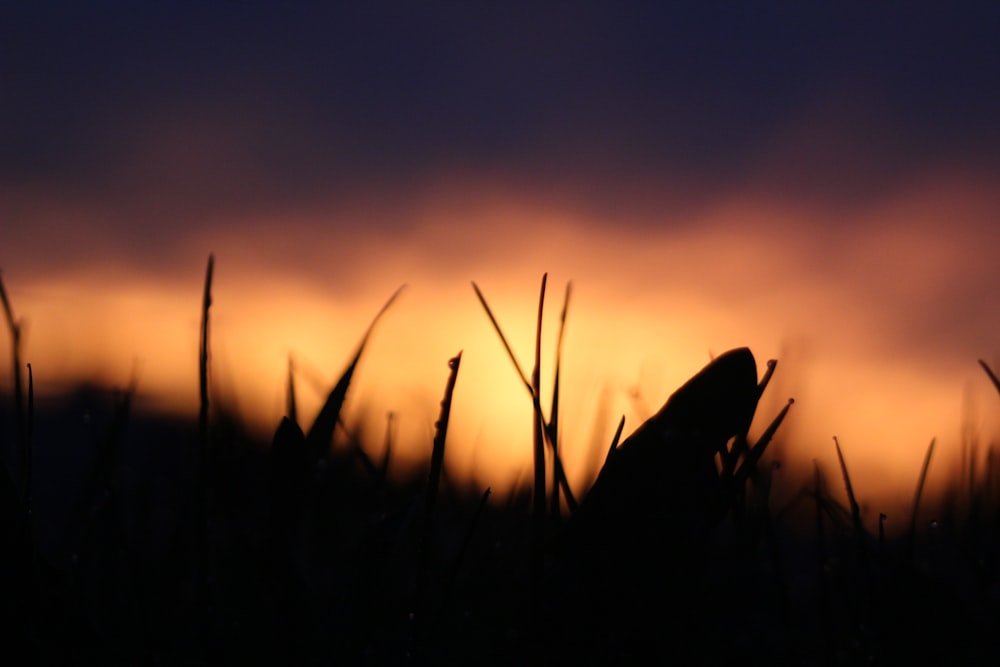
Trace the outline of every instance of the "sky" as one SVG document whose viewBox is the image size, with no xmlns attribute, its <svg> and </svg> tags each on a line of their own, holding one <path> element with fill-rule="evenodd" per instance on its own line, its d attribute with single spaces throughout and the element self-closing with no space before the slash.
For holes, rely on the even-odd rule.
<svg viewBox="0 0 1000 667">
<path fill-rule="evenodd" d="M 195 414 L 200 289 L 208 254 L 214 252 L 213 381 L 218 394 L 264 432 L 280 419 L 288 360 L 293 357 L 307 408 L 336 379 L 379 306 L 403 283 L 408 286 L 375 331 L 348 405 L 351 425 L 381 437 L 387 411 L 395 412 L 403 458 L 425 456 L 451 356 L 464 349 L 449 465 L 486 485 L 525 474 L 530 461 L 530 402 L 470 286 L 480 285 L 526 368 L 531 366 L 539 281 L 549 272 L 542 382 L 548 381 L 564 286 L 574 284 L 565 339 L 564 450 L 570 473 L 585 486 L 622 413 L 630 432 L 713 354 L 748 344 L 759 362 L 779 358 L 779 371 L 760 412 L 761 423 L 794 396 L 782 456 L 793 464 L 832 463 L 834 434 L 871 488 L 911 488 L 925 447 L 937 435 L 942 459 L 959 450 L 963 422 L 987 436 L 999 432 L 996 399 L 975 360 L 1000 361 L 1000 263 L 997 258 L 1000 205 L 1000 10 L 992 2 L 900 3 L 899 9 L 856 3 L 527 3 L 399 2 L 317 3 L 95 2 L 5 3 L 0 22 L 0 270 L 18 316 L 26 323 L 26 352 L 41 392 L 85 380 L 125 386 L 134 371 L 148 407 Z"/>
</svg>

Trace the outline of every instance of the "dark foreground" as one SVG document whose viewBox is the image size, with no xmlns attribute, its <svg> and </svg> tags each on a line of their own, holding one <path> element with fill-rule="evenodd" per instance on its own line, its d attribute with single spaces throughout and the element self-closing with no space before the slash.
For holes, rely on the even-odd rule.
<svg viewBox="0 0 1000 667">
<path fill-rule="evenodd" d="M 328 448 L 329 434 L 286 418 L 269 444 L 250 441 L 235 422 L 217 415 L 204 427 L 129 414 L 129 395 L 82 390 L 65 403 L 36 406 L 27 422 L 3 421 L 6 468 L 0 474 L 0 621 L 4 659 L 19 664 L 182 665 L 312 664 L 625 664 L 672 660 L 709 664 L 1000 664 L 1000 513 L 991 474 L 970 477 L 933 525 L 918 525 L 902 539 L 885 539 L 872 519 L 840 505 L 846 474 L 800 481 L 789 502 L 773 507 L 772 461 L 763 458 L 769 434 L 751 444 L 745 437 L 763 387 L 750 351 L 738 349 L 719 358 L 674 395 L 657 415 L 613 451 L 594 486 L 576 509 L 552 481 L 541 505 L 533 505 L 530 489 L 507 500 L 458 485 L 434 460 L 409 483 L 388 483 L 388 461 L 371 461 L 359 441 Z M 444 410 L 436 444 L 444 447 L 448 411 Z"/>
</svg>

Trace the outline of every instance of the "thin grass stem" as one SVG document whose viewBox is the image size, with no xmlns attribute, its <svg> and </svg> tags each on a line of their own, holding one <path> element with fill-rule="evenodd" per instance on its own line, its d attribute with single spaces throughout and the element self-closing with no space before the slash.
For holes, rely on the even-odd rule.
<svg viewBox="0 0 1000 667">
<path fill-rule="evenodd" d="M 214 256 L 210 254 L 208 260 L 204 287 L 200 336 L 199 363 L 199 395 L 200 399 L 199 422 L 199 431 L 202 446 L 201 459 L 202 465 L 206 461 L 208 441 L 209 389 L 209 313 L 212 302 L 211 289 L 214 267 Z"/>
<path fill-rule="evenodd" d="M 478 285 L 473 281 L 471 284 L 477 296 L 499 337 L 522 382 L 529 392 L 532 392 L 532 384 L 528 379 L 516 357 L 513 350 L 488 304 Z"/>
<path fill-rule="evenodd" d="M 32 507 L 32 483 L 33 473 L 32 469 L 34 421 L 34 389 L 32 365 L 27 363 L 28 383 L 25 442 L 24 502 L 29 518 L 29 526 Z"/>
<path fill-rule="evenodd" d="M 454 390 L 461 361 L 462 351 L 448 361 L 450 371 L 441 405 L 439 418 L 435 425 L 435 432 L 427 486 L 425 491 L 423 523 L 416 565 L 416 587 L 414 603 L 414 652 L 419 651 L 419 646 L 423 640 L 423 630 L 426 626 L 427 605 L 426 590 L 437 499 L 444 463 L 445 446 Z"/>
<path fill-rule="evenodd" d="M 8 328 L 11 336 L 11 347 L 14 394 L 13 398 L 15 415 L 15 435 L 19 491 L 23 494 L 27 481 L 27 456 L 26 447 L 24 393 L 21 358 L 21 339 L 22 329 L 13 312 L 12 306 L 0 276 L 0 300 L 3 306 Z"/>
<path fill-rule="evenodd" d="M 196 481 L 197 497 L 196 504 L 197 510 L 196 540 L 199 570 L 197 585 L 200 614 L 207 614 L 208 605 L 208 542 L 209 526 L 208 514 L 210 437 L 209 428 L 209 313 L 212 302 L 211 289 L 214 267 L 214 255 L 210 254 L 208 258 L 202 304 L 199 355 L 199 396 L 200 400 L 198 424 L 199 442 Z"/>
<path fill-rule="evenodd" d="M 286 409 L 288 418 L 294 423 L 298 424 L 297 413 L 297 405 L 295 385 L 295 375 L 293 358 L 289 355 L 288 364 L 287 391 L 287 404 Z"/>
<path fill-rule="evenodd" d="M 312 426 L 306 435 L 307 448 L 315 460 L 321 460 L 327 457 L 332 441 L 334 432 L 354 373 L 366 346 L 378 321 L 395 301 L 405 287 L 405 284 L 396 290 L 375 316 L 365 333 L 351 361 L 326 399 Z"/>
<path fill-rule="evenodd" d="M 915 493 L 907 539 L 908 554 L 912 562 L 914 554 L 915 539 L 918 511 L 929 468 L 935 445 L 936 438 L 932 438 L 924 457 Z"/>
<path fill-rule="evenodd" d="M 863 530 L 861 522 L 860 507 L 856 499 L 841 447 L 838 439 L 835 435 L 833 438 L 835 445 L 837 455 L 844 482 L 851 512 L 852 522 L 856 531 L 860 534 Z"/>
<path fill-rule="evenodd" d="M 625 415 L 622 415 L 610 445 L 605 461 L 604 465 L 608 464 L 616 451 L 619 444 L 625 423 Z"/>
<path fill-rule="evenodd" d="M 567 283 L 557 336 L 556 357 L 549 421 L 546 426 L 549 432 L 548 437 L 553 457 L 553 471 L 551 507 L 551 515 L 557 519 L 560 515 L 560 487 L 564 487 L 567 498 L 571 511 L 575 511 L 575 500 L 566 482 L 559 455 L 559 412 L 561 377 L 561 368 L 563 343 L 568 307 L 573 283 Z"/>
<path fill-rule="evenodd" d="M 984 360 L 980 359 L 978 362 L 989 377 L 999 394 L 1000 392 L 1000 378 Z"/>
<path fill-rule="evenodd" d="M 387 413 L 386 426 L 383 455 L 379 469 L 379 479 L 384 482 L 388 477 L 390 462 L 393 448 L 395 421 L 395 413 L 391 411 Z"/>
<path fill-rule="evenodd" d="M 533 416 L 533 453 L 534 475 L 533 494 L 531 592 L 534 609 L 541 601 L 542 574 L 544 567 L 544 555 L 546 527 L 546 504 L 544 418 L 541 412 L 539 400 L 540 394 L 541 343 L 545 293 L 547 281 L 547 274 L 543 274 L 539 296 L 535 343 L 535 358 L 531 381 L 532 394 L 535 398 Z"/>
<path fill-rule="evenodd" d="M 777 430 L 783 422 L 790 408 L 794 403 L 794 399 L 790 398 L 786 404 L 754 445 L 747 450 L 743 463 L 737 471 L 735 475 L 737 482 L 741 483 L 756 474 L 756 466 Z"/>
<path fill-rule="evenodd" d="M 487 302 L 482 292 L 476 283 L 472 282 L 473 289 L 491 322 L 520 379 L 528 392 L 533 404 L 534 411 L 542 416 L 544 427 L 544 434 L 553 453 L 554 463 L 554 473 L 557 477 L 571 512 L 575 512 L 578 506 L 578 502 L 569 485 L 561 459 L 554 444 L 558 441 L 558 436 L 556 424 L 552 419 L 545 420 L 540 401 L 540 397 L 535 392 L 522 367 L 517 359 L 509 342 Z M 558 391 L 554 390 L 553 399 L 555 405 L 557 401 Z M 568 305 L 564 305 L 563 318 Z M 567 304 L 569 291 L 567 294 Z"/>
<path fill-rule="evenodd" d="M 771 359 L 766 362 L 766 370 L 764 375 L 758 384 L 757 390 L 758 398 L 763 395 L 775 371 L 778 362 L 774 359 Z"/>
</svg>

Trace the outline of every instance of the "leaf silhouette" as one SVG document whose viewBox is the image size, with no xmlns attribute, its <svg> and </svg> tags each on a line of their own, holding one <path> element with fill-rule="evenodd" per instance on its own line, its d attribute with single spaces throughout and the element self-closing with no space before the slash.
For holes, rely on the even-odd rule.
<svg viewBox="0 0 1000 667">
<path fill-rule="evenodd" d="M 331 442 L 335 428 L 340 416 L 341 409 L 358 363 L 377 322 L 397 298 L 405 286 L 401 286 L 392 295 L 376 315 L 365 333 L 353 358 L 342 375 L 329 394 L 317 417 L 305 437 L 306 446 L 309 452 L 316 458 L 325 458 Z"/>
</svg>

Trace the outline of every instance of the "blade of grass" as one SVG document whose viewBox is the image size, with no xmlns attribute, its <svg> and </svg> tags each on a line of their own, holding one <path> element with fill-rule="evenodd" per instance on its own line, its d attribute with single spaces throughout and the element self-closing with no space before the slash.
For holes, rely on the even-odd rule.
<svg viewBox="0 0 1000 667">
<path fill-rule="evenodd" d="M 545 421 L 542 410 L 539 396 L 535 394 L 532 385 L 516 357 L 510 344 L 478 285 L 473 281 L 472 286 L 480 303 L 483 307 L 502 343 L 533 403 L 533 409 L 542 417 L 545 436 L 554 455 L 554 469 L 571 510 L 575 511 L 578 504 L 575 497 L 570 488 L 561 461 L 553 444 L 557 441 L 557 431 L 552 420 Z M 565 319 L 565 305 L 563 315 Z"/>
<path fill-rule="evenodd" d="M 794 405 L 794 399 L 791 397 L 783 408 L 754 445 L 748 449 L 743 463 L 737 471 L 735 475 L 737 482 L 742 483 L 748 478 L 753 477 L 756 473 L 756 466 L 780 425 L 784 420 L 791 406 Z"/>
<path fill-rule="evenodd" d="M 760 381 L 757 388 L 758 398 L 762 396 L 772 377 L 778 363 L 776 359 L 767 360 L 765 373 Z"/>
<path fill-rule="evenodd" d="M 540 394 L 541 338 L 547 274 L 543 274 L 539 296 L 535 343 L 535 359 L 532 374 L 532 392 L 536 409 L 533 413 L 533 451 L 534 475 L 532 533 L 532 543 L 531 594 L 533 602 L 532 606 L 535 611 L 541 602 L 541 590 L 543 573 L 546 526 L 546 504 L 544 420 L 538 399 Z"/>
<path fill-rule="evenodd" d="M 208 393 L 209 373 L 209 312 L 212 302 L 211 289 L 214 267 L 214 255 L 210 254 L 208 260 L 204 287 L 200 336 L 199 365 L 199 393 L 200 399 L 199 422 L 199 432 L 201 440 L 201 460 L 202 466 L 206 463 L 208 440 L 209 397 Z"/>
<path fill-rule="evenodd" d="M 625 423 L 625 415 L 622 415 L 610 445 L 604 464 L 606 466 L 613 456 L 619 444 Z"/>
<path fill-rule="evenodd" d="M 485 299 L 485 298 L 477 284 L 473 281 L 472 286 L 479 300 L 498 335 L 524 386 L 528 389 L 529 393 L 532 392 L 532 386 L 523 370 L 514 353 L 496 318 Z"/>
<path fill-rule="evenodd" d="M 336 384 L 329 394 L 313 424 L 306 435 L 307 447 L 314 458 L 321 459 L 326 458 L 347 392 L 360 359 L 370 337 L 378 321 L 394 302 L 405 287 L 405 285 L 397 289 L 376 315 L 363 336 L 354 356 Z"/>
<path fill-rule="evenodd" d="M 14 390 L 15 434 L 19 491 L 23 495 L 26 483 L 26 465 L 27 455 L 25 449 L 25 431 L 24 398 L 21 357 L 21 337 L 22 331 L 20 323 L 15 318 L 10 301 L 0 275 L 0 300 L 3 306 L 8 327 L 11 337 L 11 344 L 12 366 Z"/>
<path fill-rule="evenodd" d="M 833 655 L 834 642 L 832 633 L 834 627 L 832 605 L 832 597 L 828 578 L 826 574 L 826 554 L 825 533 L 823 517 L 824 512 L 823 493 L 823 478 L 818 461 L 814 461 L 814 476 L 813 491 L 815 502 L 815 513 L 817 548 L 817 557 L 816 564 L 821 596 L 821 602 L 823 637 L 826 655 Z"/>
<path fill-rule="evenodd" d="M 863 532 L 860 514 L 860 507 L 856 499 L 841 447 L 838 439 L 835 435 L 833 438 L 839 463 L 845 486 L 851 512 L 851 516 L 855 531 L 859 533 Z"/>
<path fill-rule="evenodd" d="M 383 455 L 379 470 L 379 479 L 384 482 L 388 478 L 388 474 L 393 446 L 395 419 L 395 413 L 391 411 L 387 413 L 387 421 L 385 434 Z"/>
<path fill-rule="evenodd" d="M 291 422 L 298 424 L 297 413 L 297 407 L 294 377 L 294 362 L 290 354 L 288 361 L 287 396 L 287 415 Z"/>
<path fill-rule="evenodd" d="M 871 586 L 870 571 L 867 554 L 865 548 L 865 532 L 862 522 L 859 505 L 856 498 L 838 437 L 834 436 L 834 442 L 849 502 L 853 531 L 857 553 L 857 564 L 860 569 L 861 579 L 865 586 Z"/>
<path fill-rule="evenodd" d="M 28 383 L 26 425 L 25 443 L 24 496 L 24 504 L 29 517 L 29 530 L 31 521 L 32 503 L 32 464 L 34 420 L 34 390 L 32 365 L 27 363 Z"/>
<path fill-rule="evenodd" d="M 209 313 L 212 301 L 211 289 L 214 267 L 214 255 L 210 254 L 208 258 L 202 304 L 199 358 L 199 391 L 200 403 L 198 424 L 199 444 L 196 480 L 197 493 L 196 510 L 197 516 L 196 537 L 199 571 L 197 586 L 200 614 L 204 615 L 201 622 L 207 622 L 208 605 L 208 503 L 209 436 Z"/>
<path fill-rule="evenodd" d="M 713 526 L 724 517 L 731 508 L 736 517 L 740 516 L 745 500 L 747 479 L 756 481 L 759 477 L 757 466 L 765 450 L 785 418 L 795 399 L 790 398 L 787 403 L 752 447 L 747 444 L 744 436 L 737 436 L 730 456 L 724 457 L 722 469 L 708 516 L 711 520 L 706 523 L 706 528 Z M 743 458 L 738 470 L 732 470 L 742 452 Z"/>
<path fill-rule="evenodd" d="M 982 486 L 982 493 L 984 498 L 991 498 L 995 497 L 993 492 L 995 469 L 995 451 L 992 445 L 986 450 L 985 471 Z"/>
<path fill-rule="evenodd" d="M 1000 392 L 1000 379 L 987 363 L 983 360 L 981 358 L 978 362 L 989 377 L 999 394 Z"/>
<path fill-rule="evenodd" d="M 427 609 L 426 590 L 437 497 L 444 464 L 444 454 L 454 390 L 461 361 L 462 352 L 448 361 L 450 371 L 441 405 L 440 417 L 436 423 L 427 487 L 425 493 L 423 524 L 418 551 L 416 567 L 416 585 L 413 618 L 414 625 L 413 630 L 414 654 L 419 654 L 426 622 Z"/>
<path fill-rule="evenodd" d="M 576 504 L 565 478 L 558 451 L 559 439 L 559 430 L 558 425 L 560 394 L 561 366 L 563 342 L 568 308 L 572 287 L 572 283 L 567 283 L 557 336 L 556 357 L 551 404 L 549 413 L 550 417 L 547 426 L 549 433 L 548 439 L 550 444 L 553 457 L 553 477 L 552 484 L 553 492 L 551 502 L 551 515 L 557 519 L 560 514 L 560 486 L 564 488 L 569 506 L 571 511 L 575 511 Z"/>
<path fill-rule="evenodd" d="M 907 539 L 907 552 L 912 565 L 914 556 L 915 537 L 919 504 L 921 499 L 933 452 L 935 446 L 936 438 L 932 438 L 923 461 L 915 493 Z"/>
<path fill-rule="evenodd" d="M 450 371 L 441 405 L 440 415 L 436 427 L 432 450 L 431 464 L 425 501 L 424 539 L 426 545 L 433 522 L 433 518 L 437 495 L 444 465 L 445 446 L 454 390 L 463 352 L 459 351 L 457 355 L 448 361 Z"/>
</svg>

